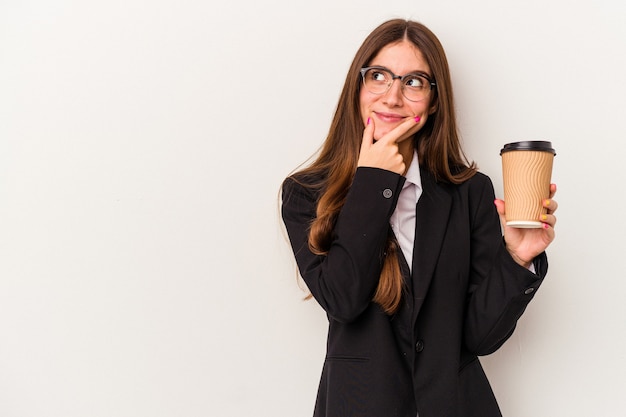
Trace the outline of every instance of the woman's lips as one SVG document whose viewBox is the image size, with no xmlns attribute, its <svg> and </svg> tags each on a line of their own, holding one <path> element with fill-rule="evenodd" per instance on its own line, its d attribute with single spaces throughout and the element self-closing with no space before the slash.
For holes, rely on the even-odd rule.
<svg viewBox="0 0 626 417">
<path fill-rule="evenodd" d="M 396 114 L 379 112 L 373 112 L 376 114 L 377 118 L 384 122 L 391 123 L 397 123 L 405 119 L 405 116 L 400 115 Z"/>
</svg>

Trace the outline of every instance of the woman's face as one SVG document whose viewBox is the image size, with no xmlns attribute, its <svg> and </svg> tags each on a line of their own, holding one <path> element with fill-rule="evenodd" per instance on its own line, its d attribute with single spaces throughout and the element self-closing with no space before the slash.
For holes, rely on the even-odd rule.
<svg viewBox="0 0 626 417">
<path fill-rule="evenodd" d="M 410 101 L 403 95 L 401 81 L 396 78 L 387 92 L 380 94 L 372 94 L 362 84 L 360 94 L 360 111 L 364 125 L 367 124 L 368 118 L 372 117 L 375 126 L 374 139 L 378 140 L 408 117 L 420 116 L 420 120 L 406 137 L 411 137 L 424 126 L 431 110 L 431 103 L 433 94 L 432 89 L 428 96 L 420 101 Z M 426 62 L 420 50 L 408 41 L 404 40 L 386 46 L 378 53 L 368 65 L 384 67 L 393 73 L 401 76 L 417 72 L 428 75 L 433 80 L 429 66 Z"/>
</svg>

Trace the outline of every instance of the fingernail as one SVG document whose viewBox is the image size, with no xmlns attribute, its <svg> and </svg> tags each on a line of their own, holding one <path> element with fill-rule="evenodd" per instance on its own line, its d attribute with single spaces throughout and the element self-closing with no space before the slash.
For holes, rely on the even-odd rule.
<svg viewBox="0 0 626 417">
<path fill-rule="evenodd" d="M 546 207 L 550 205 L 550 200 L 548 199 L 547 198 L 544 202 L 544 206 Z"/>
<path fill-rule="evenodd" d="M 548 229 L 550 227 L 547 223 L 543 223 L 543 227 L 544 229 Z"/>
<path fill-rule="evenodd" d="M 541 216 L 541 220 L 545 221 L 546 219 L 547 221 L 547 216 L 546 214 L 542 214 Z"/>
<path fill-rule="evenodd" d="M 414 119 L 416 123 L 420 121 L 422 119 L 418 116 L 417 115 Z"/>
<path fill-rule="evenodd" d="M 369 116 L 367 120 L 367 125 L 371 124 L 370 123 L 371 119 Z"/>
</svg>

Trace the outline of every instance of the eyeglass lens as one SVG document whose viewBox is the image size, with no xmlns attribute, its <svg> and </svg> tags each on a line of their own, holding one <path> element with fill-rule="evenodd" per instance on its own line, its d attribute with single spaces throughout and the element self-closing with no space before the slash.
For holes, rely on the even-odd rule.
<svg viewBox="0 0 626 417">
<path fill-rule="evenodd" d="M 402 84 L 401 88 L 404 96 L 411 101 L 419 101 L 427 97 L 431 89 L 430 81 L 424 77 L 417 74 L 410 74 L 402 77 L 400 80 Z M 391 72 L 380 68 L 369 68 L 363 75 L 364 85 L 372 94 L 382 94 L 386 93 L 393 83 L 394 77 Z"/>
</svg>

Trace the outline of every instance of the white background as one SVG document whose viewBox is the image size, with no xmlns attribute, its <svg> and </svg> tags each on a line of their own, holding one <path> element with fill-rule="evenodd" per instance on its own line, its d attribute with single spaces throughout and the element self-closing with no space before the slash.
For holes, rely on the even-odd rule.
<svg viewBox="0 0 626 417">
<path fill-rule="evenodd" d="M 499 352 L 483 360 L 506 417 L 624 416 L 626 377 L 626 280 L 623 203 L 626 100 L 626 3 L 611 0 L 439 1 L 292 1 L 108 0 L 0 0 L 0 415 L 4 417 L 167 416 L 311 416 L 324 353 L 326 318 L 314 301 L 305 302 L 278 215 L 280 181 L 316 151 L 325 136 L 350 61 L 364 37 L 381 22 L 394 16 L 422 21 L 440 36 L 450 60 L 463 140 L 467 152 L 493 180 L 501 197 L 500 148 L 506 142 L 528 139 L 551 140 L 557 150 L 553 180 L 559 185 L 557 239 L 549 250 L 550 274 L 511 338 Z"/>
</svg>

